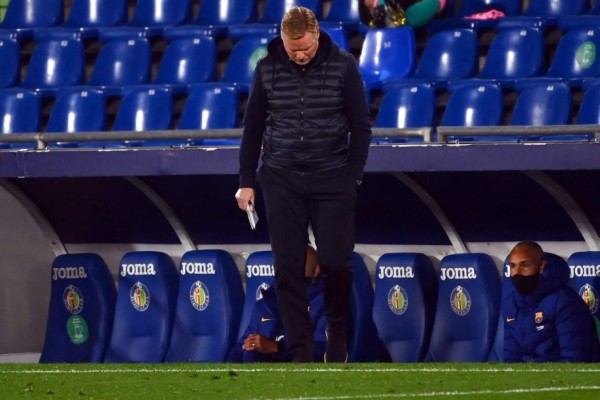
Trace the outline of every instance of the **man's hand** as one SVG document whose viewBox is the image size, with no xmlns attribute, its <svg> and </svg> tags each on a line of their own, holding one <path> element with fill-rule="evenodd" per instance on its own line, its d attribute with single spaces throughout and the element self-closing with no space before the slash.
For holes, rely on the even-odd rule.
<svg viewBox="0 0 600 400">
<path fill-rule="evenodd" d="M 239 188 L 235 195 L 236 201 L 237 199 L 238 206 L 241 210 L 245 211 L 249 208 L 250 212 L 254 210 L 255 192 L 253 188 Z"/>
<path fill-rule="evenodd" d="M 250 351 L 257 351 L 266 354 L 270 354 L 277 353 L 278 349 L 278 343 L 264 336 L 256 334 L 250 334 L 245 340 L 242 346 L 243 350 Z"/>
</svg>

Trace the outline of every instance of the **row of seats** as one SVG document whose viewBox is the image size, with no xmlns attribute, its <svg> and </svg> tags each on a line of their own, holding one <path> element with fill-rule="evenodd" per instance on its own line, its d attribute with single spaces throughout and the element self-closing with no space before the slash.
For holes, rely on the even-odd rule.
<svg viewBox="0 0 600 400">
<path fill-rule="evenodd" d="M 173 262 L 166 254 L 158 252 L 128 252 L 120 262 L 118 285 L 116 290 L 107 267 L 99 256 L 94 254 L 75 254 L 58 256 L 53 263 L 51 295 L 45 343 L 40 362 L 222 362 L 245 329 L 261 290 L 275 283 L 272 256 L 269 251 L 254 252 L 249 256 L 245 268 L 246 294 L 231 254 L 221 250 L 195 250 L 183 255 L 177 275 Z M 503 325 L 499 311 L 502 294 L 512 290 L 507 266 L 502 281 L 492 257 L 481 253 L 450 255 L 442 258 L 437 273 L 427 255 L 416 253 L 389 253 L 381 256 L 376 265 L 374 290 L 363 259 L 355 253 L 352 260 L 354 272 L 349 349 L 349 362 L 382 361 L 407 362 L 469 362 L 502 361 Z M 596 273 L 600 260 L 600 252 L 578 252 L 567 261 L 547 252 L 547 268 L 570 268 L 570 284 L 587 302 L 591 314 L 598 319 L 600 279 Z"/>
</svg>

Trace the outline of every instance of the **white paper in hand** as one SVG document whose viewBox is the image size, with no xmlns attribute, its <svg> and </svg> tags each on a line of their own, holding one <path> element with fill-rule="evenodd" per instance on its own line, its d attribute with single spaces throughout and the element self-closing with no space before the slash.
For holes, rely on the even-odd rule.
<svg viewBox="0 0 600 400">
<path fill-rule="evenodd" d="M 259 220 L 258 215 L 254 207 L 250 206 L 248 206 L 246 210 L 251 228 L 252 229 L 254 230 Z"/>
</svg>

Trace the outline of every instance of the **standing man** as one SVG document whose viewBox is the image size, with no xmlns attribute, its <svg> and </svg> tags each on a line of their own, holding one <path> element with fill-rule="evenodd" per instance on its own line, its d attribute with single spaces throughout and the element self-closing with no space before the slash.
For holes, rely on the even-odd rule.
<svg viewBox="0 0 600 400">
<path fill-rule="evenodd" d="M 590 362 L 598 360 L 598 345 L 593 320 L 583 300 L 574 290 L 567 286 L 569 278 L 569 270 L 566 262 L 547 262 L 542 249 L 537 242 L 526 241 L 518 243 L 509 254 L 510 278 L 515 288 L 502 299 L 502 313 L 504 321 L 504 346 L 505 362 Z"/>
<path fill-rule="evenodd" d="M 354 57 L 337 46 L 325 32 L 321 32 L 313 12 L 305 7 L 293 7 L 284 15 L 281 25 L 281 35 L 268 44 L 268 54 L 258 62 L 245 113 L 243 135 L 240 152 L 240 188 L 235 196 L 240 209 L 254 208 L 256 182 L 261 185 L 274 260 L 277 296 L 284 327 L 288 337 L 288 350 L 293 362 L 311 362 L 313 357 L 313 329 L 307 307 L 306 283 L 304 279 L 307 229 L 312 226 L 325 288 L 324 296 L 327 333 L 326 362 L 344 362 L 348 359 L 345 332 L 350 310 L 352 279 L 351 257 L 354 246 L 354 223 L 357 189 L 361 182 L 371 138 L 370 116 L 361 75 Z M 262 144 L 263 151 L 262 166 L 255 176 Z"/>
</svg>

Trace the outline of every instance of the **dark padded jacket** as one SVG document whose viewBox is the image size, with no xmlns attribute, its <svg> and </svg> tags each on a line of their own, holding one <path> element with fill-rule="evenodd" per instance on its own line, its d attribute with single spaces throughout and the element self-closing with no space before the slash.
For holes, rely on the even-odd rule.
<svg viewBox="0 0 600 400">
<path fill-rule="evenodd" d="M 580 296 L 568 286 L 569 272 L 567 264 L 562 259 L 563 263 L 548 262 L 541 276 L 539 285 L 530 295 L 522 296 L 515 290 L 511 290 L 502 300 L 502 314 L 504 322 L 504 362 L 592 362 L 598 360 L 598 345 L 593 321 L 588 309 Z"/>
<path fill-rule="evenodd" d="M 351 54 L 339 48 L 326 33 L 321 31 L 316 56 L 309 64 L 302 66 L 290 60 L 284 48 L 281 37 L 274 38 L 268 45 L 268 54 L 258 62 L 244 117 L 244 130 L 240 152 L 240 187 L 253 187 L 262 143 L 264 165 L 274 168 L 283 168 L 300 173 L 314 173 L 349 166 L 357 179 L 361 179 L 367 156 L 371 136 L 370 117 L 363 84 L 356 61 Z"/>
</svg>

